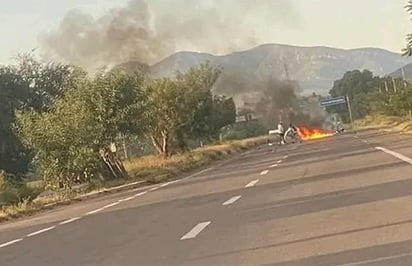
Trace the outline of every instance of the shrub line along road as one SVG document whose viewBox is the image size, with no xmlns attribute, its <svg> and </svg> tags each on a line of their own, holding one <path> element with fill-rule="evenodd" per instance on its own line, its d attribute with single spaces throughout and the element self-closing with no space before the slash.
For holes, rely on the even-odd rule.
<svg viewBox="0 0 412 266">
<path fill-rule="evenodd" d="M 227 162 L 202 171 L 190 177 L 147 188 L 134 189 L 52 210 L 29 218 L 0 225 L 0 266 L 15 265 L 412 265 L 412 257 L 412 137 L 378 130 L 365 130 L 301 144 L 281 147 L 272 152 L 272 147 L 266 147 L 246 153 Z"/>
</svg>

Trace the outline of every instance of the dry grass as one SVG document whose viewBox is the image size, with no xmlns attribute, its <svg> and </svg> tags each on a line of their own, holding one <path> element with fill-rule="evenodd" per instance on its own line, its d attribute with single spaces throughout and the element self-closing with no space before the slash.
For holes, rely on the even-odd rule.
<svg viewBox="0 0 412 266">
<path fill-rule="evenodd" d="M 144 179 L 152 183 L 157 183 L 177 176 L 182 173 L 187 172 L 206 165 L 214 161 L 224 159 L 234 153 L 249 149 L 267 142 L 267 137 L 258 137 L 260 138 L 255 138 L 236 141 L 202 147 L 186 153 L 178 154 L 166 159 L 161 158 L 154 156 L 150 156 L 132 159 L 125 162 L 125 168 L 133 179 Z"/>
<path fill-rule="evenodd" d="M 23 201 L 23 202 L 11 206 L 3 207 L 0 209 L 0 222 L 9 220 L 13 218 L 18 218 L 25 215 L 29 215 L 37 211 L 41 210 L 44 206 L 44 205 L 32 202 L 33 203 L 28 203 L 27 201 Z"/>
<path fill-rule="evenodd" d="M 154 156 L 149 156 L 128 160 L 124 162 L 125 167 L 132 179 L 126 180 L 116 180 L 103 184 L 105 188 L 121 185 L 138 180 L 143 180 L 149 183 L 158 183 L 166 181 L 169 179 L 174 178 L 183 173 L 188 172 L 209 164 L 214 161 L 224 159 L 235 153 L 250 149 L 262 144 L 266 143 L 268 138 L 266 136 L 254 138 L 227 142 L 219 144 L 202 147 L 189 152 L 175 155 L 165 159 Z M 80 193 L 68 194 L 54 192 L 37 198 L 30 203 L 26 202 L 11 206 L 3 206 L 0 210 L 0 222 L 14 218 L 32 214 L 45 208 L 49 204 L 66 202 L 81 195 Z"/>
<path fill-rule="evenodd" d="M 401 131 L 407 133 L 412 133 L 412 120 L 408 117 L 400 117 L 380 115 L 375 115 L 373 116 L 368 116 L 363 119 L 356 121 L 355 122 L 355 128 L 375 128 L 386 127 L 389 129 L 396 131 Z"/>
</svg>

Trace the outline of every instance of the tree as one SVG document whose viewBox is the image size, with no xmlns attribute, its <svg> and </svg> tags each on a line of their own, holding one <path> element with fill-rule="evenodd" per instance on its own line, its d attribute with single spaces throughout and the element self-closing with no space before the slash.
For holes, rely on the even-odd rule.
<svg viewBox="0 0 412 266">
<path fill-rule="evenodd" d="M 25 153 L 21 144 L 12 131 L 12 126 L 14 122 L 14 112 L 17 110 L 21 110 L 26 104 L 29 97 L 29 93 L 26 86 L 21 82 L 20 78 L 11 67 L 1 67 L 0 70 L 0 170 L 2 169 L 9 173 L 11 173 L 19 175 L 25 173 L 27 170 L 29 160 Z"/>
<path fill-rule="evenodd" d="M 46 109 L 52 104 L 53 100 L 61 94 L 63 88 L 72 78 L 76 68 L 67 65 L 51 63 L 47 64 L 43 64 L 37 61 L 29 54 L 25 54 L 17 57 L 17 65 L 0 67 L 0 168 L 10 173 L 17 175 L 23 175 L 28 169 L 29 157 L 19 140 L 15 135 L 12 129 L 14 124 L 14 112 L 21 110 L 35 110 L 40 111 Z"/>
<path fill-rule="evenodd" d="M 347 96 L 351 102 L 352 111 L 354 119 L 362 118 L 369 113 L 368 106 L 368 94 L 372 92 L 377 91 L 382 84 L 382 80 L 378 77 L 373 76 L 373 73 L 367 70 L 359 71 L 358 69 L 353 71 L 349 71 L 345 73 L 342 79 L 335 81 L 333 87 L 329 92 L 332 97 Z M 346 105 L 339 105 L 326 108 L 330 112 L 337 113 L 341 115 L 342 119 L 346 122 L 350 121 Z"/>
<path fill-rule="evenodd" d="M 35 110 L 42 110 L 47 109 L 58 96 L 61 95 L 67 84 L 71 82 L 78 73 L 79 69 L 73 66 L 53 62 L 45 63 L 38 62 L 31 54 L 20 54 L 17 58 L 17 64 L 13 71 L 19 76 L 19 82 L 23 83 L 26 87 L 31 96 L 27 98 L 27 103 L 29 107 Z"/>
<path fill-rule="evenodd" d="M 203 136 L 209 134 L 213 130 L 211 124 L 213 105 L 213 100 L 211 90 L 220 73 L 220 69 L 215 68 L 207 63 L 191 69 L 185 73 L 177 73 L 175 80 L 168 79 L 164 78 L 159 80 L 147 81 L 146 86 L 148 98 L 148 115 L 147 132 L 154 146 L 160 155 L 167 158 L 170 154 L 169 146 L 171 140 L 175 139 L 178 144 L 182 149 L 185 145 L 183 139 L 187 136 Z"/>
<path fill-rule="evenodd" d="M 224 96 L 220 95 L 214 97 L 214 102 L 213 119 L 215 132 L 212 132 L 215 134 L 220 131 L 220 129 L 228 125 L 234 124 L 236 121 L 236 107 L 233 98 L 228 98 Z"/>
<path fill-rule="evenodd" d="M 158 153 L 164 157 L 169 157 L 169 142 L 173 134 L 175 134 L 177 129 L 182 126 L 191 121 L 191 112 L 189 108 L 187 93 L 183 87 L 179 87 L 176 82 L 169 79 L 160 79 L 162 80 L 148 81 L 146 87 L 148 95 L 148 101 L 149 111 L 147 115 L 147 133 Z"/>
<path fill-rule="evenodd" d="M 213 96 L 212 90 L 213 86 L 221 73 L 221 68 L 215 68 L 207 62 L 196 67 L 191 68 L 185 73 L 177 72 L 177 78 L 178 86 L 181 86 L 187 93 L 189 97 L 191 115 L 190 122 L 182 126 L 178 131 L 179 133 L 183 132 L 186 134 L 180 134 L 181 136 L 186 135 L 191 138 L 195 138 L 199 139 L 206 138 L 212 138 L 212 135 L 219 129 L 216 124 L 217 118 L 218 102 L 218 96 Z"/>
<path fill-rule="evenodd" d="M 404 55 L 411 56 L 412 54 L 412 34 L 408 34 L 406 37 L 406 39 L 407 43 L 405 48 L 403 50 Z M 405 8 L 412 16 L 412 0 L 409 0 L 407 6 L 406 4 Z"/>
<path fill-rule="evenodd" d="M 35 164 L 39 173 L 49 185 L 54 186 L 62 184 L 69 189 L 75 181 L 89 181 L 92 177 L 119 178 L 128 176 L 122 163 L 109 148 L 119 134 L 137 134 L 140 130 L 140 124 L 143 120 L 145 98 L 142 88 L 143 78 L 137 74 L 127 74 L 120 72 L 106 74 L 99 73 L 94 80 L 90 80 L 86 76 L 80 77 L 66 86 L 63 95 L 54 101 L 53 105 L 47 110 L 40 112 L 33 111 L 20 112 L 17 117 L 17 131 L 22 141 L 35 155 Z"/>
</svg>

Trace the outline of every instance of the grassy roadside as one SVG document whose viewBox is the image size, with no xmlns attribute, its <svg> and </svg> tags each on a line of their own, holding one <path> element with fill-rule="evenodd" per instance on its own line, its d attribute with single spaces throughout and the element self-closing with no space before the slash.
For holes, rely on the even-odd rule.
<svg viewBox="0 0 412 266">
<path fill-rule="evenodd" d="M 393 131 L 400 131 L 406 133 L 412 133 L 412 120 L 408 117 L 400 117 L 380 115 L 375 115 L 373 116 L 368 116 L 363 119 L 358 120 L 354 122 L 354 129 L 377 128 L 381 128 L 383 127 Z"/>
<path fill-rule="evenodd" d="M 167 159 L 151 156 L 131 159 L 124 162 L 125 167 L 129 174 L 129 179 L 111 181 L 103 184 L 91 184 L 97 188 L 89 194 L 95 194 L 106 189 L 132 183 L 138 181 L 143 181 L 141 185 L 148 184 L 154 184 L 164 182 L 176 178 L 181 175 L 210 164 L 216 161 L 225 159 L 233 154 L 252 149 L 267 142 L 267 136 L 227 142 L 221 144 L 211 145 L 196 149 L 190 152 L 175 155 Z M 31 202 L 25 202 L 10 206 L 0 208 L 0 222 L 33 214 L 42 210 L 51 208 L 52 205 L 70 204 L 73 200 L 77 200 L 81 197 L 85 198 L 86 191 L 67 194 L 54 192 L 46 196 L 38 197 Z"/>
</svg>

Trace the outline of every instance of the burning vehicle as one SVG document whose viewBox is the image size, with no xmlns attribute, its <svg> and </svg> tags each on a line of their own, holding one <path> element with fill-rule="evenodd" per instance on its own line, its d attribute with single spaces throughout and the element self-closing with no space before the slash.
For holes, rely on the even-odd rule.
<svg viewBox="0 0 412 266">
<path fill-rule="evenodd" d="M 298 134 L 301 139 L 305 141 L 308 140 L 312 140 L 325 138 L 333 136 L 334 134 L 333 132 L 325 130 L 313 128 L 307 128 L 302 126 L 298 126 L 297 128 Z"/>
</svg>

